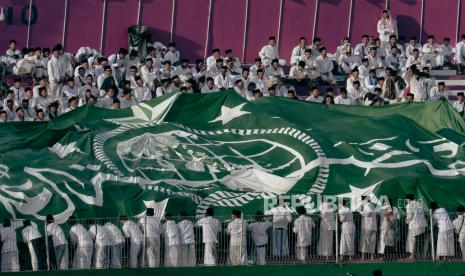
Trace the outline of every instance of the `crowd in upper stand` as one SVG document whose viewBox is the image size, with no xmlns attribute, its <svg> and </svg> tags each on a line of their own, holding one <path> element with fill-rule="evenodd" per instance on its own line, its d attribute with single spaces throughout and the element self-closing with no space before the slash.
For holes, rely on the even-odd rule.
<svg viewBox="0 0 465 276">
<path fill-rule="evenodd" d="M 431 70 L 440 70 L 446 68 L 456 68 L 458 74 L 463 74 L 465 65 L 465 34 L 452 48 L 449 38 L 444 38 L 441 45 L 437 43 L 434 36 L 428 36 L 425 45 L 418 44 L 417 38 L 399 39 L 396 23 L 385 9 L 377 25 L 378 36 L 363 35 L 359 43 L 351 42 L 350 38 L 344 37 L 334 53 L 328 53 L 321 38 L 315 37 L 311 46 L 305 37 L 301 37 L 290 55 L 289 66 L 279 53 L 275 37 L 270 36 L 267 45 L 262 47 L 253 65 L 243 64 L 230 48 L 223 52 L 213 48 L 211 55 L 205 59 L 196 60 L 193 66 L 177 49 L 173 41 L 166 47 L 158 41 L 149 44 L 146 56 L 140 58 L 138 51 L 121 48 L 118 52 L 107 57 L 88 47 L 82 47 L 74 54 L 65 52 L 60 43 L 52 48 L 25 48 L 20 51 L 15 40 L 11 40 L 5 55 L 0 60 L 6 69 L 15 75 L 14 84 L 1 94 L 3 99 L 0 103 L 0 121 L 46 121 L 86 104 L 115 109 L 126 108 L 144 101 L 172 92 L 197 93 L 209 93 L 231 88 L 246 100 L 254 100 L 263 96 L 278 96 L 298 99 L 296 91 L 310 91 L 305 100 L 327 104 L 366 105 L 371 106 L 409 101 L 421 102 L 429 100 L 448 99 L 450 95 L 444 82 L 437 82 L 431 75 Z M 464 117 L 464 93 L 458 92 L 452 106 Z M 31 75 L 33 80 L 33 85 L 24 85 L 24 76 Z M 336 82 L 346 80 L 346 87 L 338 87 Z"/>
</svg>

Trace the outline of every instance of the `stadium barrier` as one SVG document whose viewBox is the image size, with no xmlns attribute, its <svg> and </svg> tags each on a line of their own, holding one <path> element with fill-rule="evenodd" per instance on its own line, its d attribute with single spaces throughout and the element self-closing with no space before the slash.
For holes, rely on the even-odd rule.
<svg viewBox="0 0 465 276">
<path fill-rule="evenodd" d="M 2 246 L 1 265 L 2 271 L 31 271 L 73 269 L 96 269 L 134 267 L 177 267 L 243 265 L 322 263 L 381 263 L 427 261 L 464 261 L 462 250 L 465 246 L 460 234 L 464 224 L 462 214 L 449 213 L 450 221 L 445 215 L 433 216 L 431 211 L 424 211 L 426 226 L 413 230 L 407 224 L 405 215 L 391 214 L 388 222 L 385 214 L 378 212 L 372 217 L 364 216 L 358 212 L 352 213 L 331 213 L 306 215 L 306 219 L 288 214 L 269 216 L 256 216 L 242 215 L 238 220 L 227 216 L 199 220 L 194 217 L 174 217 L 168 221 L 149 217 L 128 218 L 129 223 L 118 218 L 78 219 L 58 226 L 64 231 L 65 245 L 57 237 L 38 238 L 25 229 L 22 221 L 16 220 L 11 222 L 11 227 L 2 227 Z M 36 227 L 43 237 L 46 229 L 56 234 L 56 226 L 45 223 Z M 7 240 L 13 232 L 23 239 L 35 238 L 26 243 L 21 240 L 15 244 Z M 440 221 L 441 229 L 438 229 L 438 217 Z"/>
</svg>

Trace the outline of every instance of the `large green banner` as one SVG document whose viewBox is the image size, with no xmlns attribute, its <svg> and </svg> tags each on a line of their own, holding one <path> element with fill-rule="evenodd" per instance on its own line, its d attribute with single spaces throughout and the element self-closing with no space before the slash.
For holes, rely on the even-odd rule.
<svg viewBox="0 0 465 276">
<path fill-rule="evenodd" d="M 167 210 L 176 213 L 183 209 L 192 215 L 202 216 L 208 207 L 214 207 L 218 214 L 227 214 L 234 208 L 250 213 L 263 209 L 278 196 L 293 195 L 291 199 L 313 211 L 316 206 L 312 200 L 321 194 L 342 197 L 356 197 L 367 195 L 377 198 L 387 196 L 395 200 L 404 198 L 405 194 L 412 193 L 426 202 L 432 200 L 451 210 L 465 203 L 465 158 L 463 148 L 465 140 L 465 122 L 446 102 L 410 103 L 375 108 L 350 106 L 329 106 L 274 97 L 263 98 L 253 102 L 246 101 L 232 91 L 210 94 L 172 94 L 123 110 L 109 110 L 88 106 L 84 106 L 47 123 L 8 123 L 0 125 L 0 211 L 2 217 L 44 219 L 46 214 L 52 214 L 61 222 L 74 213 L 79 217 L 113 217 L 121 214 L 138 215 L 149 205 L 169 198 Z"/>
</svg>

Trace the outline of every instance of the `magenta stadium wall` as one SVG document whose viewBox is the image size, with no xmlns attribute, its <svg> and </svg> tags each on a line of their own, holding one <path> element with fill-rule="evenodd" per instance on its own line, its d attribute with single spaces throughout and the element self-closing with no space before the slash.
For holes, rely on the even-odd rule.
<svg viewBox="0 0 465 276">
<path fill-rule="evenodd" d="M 434 34 L 439 39 L 449 36 L 453 42 L 461 33 L 465 33 L 465 0 L 0 0 L 6 19 L 0 23 L 0 45 L 5 48 L 9 39 L 16 39 L 20 47 L 50 47 L 59 42 L 64 43 L 67 51 L 74 52 L 81 46 L 89 46 L 100 50 L 106 55 L 113 53 L 121 47 L 127 47 L 127 27 L 139 23 L 148 26 L 155 35 L 157 40 L 166 43 L 172 40 L 176 42 L 183 56 L 192 60 L 203 57 L 213 48 L 232 48 L 237 56 L 250 63 L 256 56 L 261 46 L 265 44 L 269 35 L 277 36 L 281 56 L 288 60 L 292 49 L 301 35 L 310 40 L 315 36 L 321 37 L 325 45 L 333 51 L 343 36 L 351 36 L 354 43 L 358 41 L 363 33 L 376 35 L 376 23 L 380 16 L 381 10 L 388 6 L 398 23 L 400 35 L 405 37 L 416 36 L 424 41 L 427 35 Z M 30 5 L 33 12 L 29 14 Z"/>
</svg>

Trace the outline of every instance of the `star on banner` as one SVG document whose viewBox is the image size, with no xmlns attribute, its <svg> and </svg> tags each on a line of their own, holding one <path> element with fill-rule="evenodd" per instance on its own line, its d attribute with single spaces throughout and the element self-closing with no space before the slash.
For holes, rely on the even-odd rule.
<svg viewBox="0 0 465 276">
<path fill-rule="evenodd" d="M 223 105 L 221 108 L 221 115 L 220 115 L 215 119 L 209 122 L 211 123 L 215 122 L 222 121 L 223 126 L 224 125 L 236 118 L 237 118 L 250 113 L 251 112 L 241 111 L 242 107 L 247 103 L 243 103 L 235 107 L 231 108 L 228 107 Z"/>
</svg>

